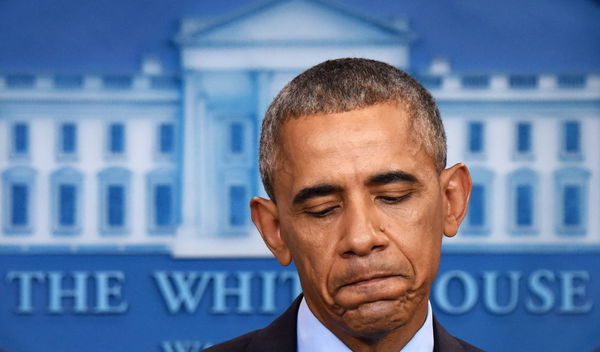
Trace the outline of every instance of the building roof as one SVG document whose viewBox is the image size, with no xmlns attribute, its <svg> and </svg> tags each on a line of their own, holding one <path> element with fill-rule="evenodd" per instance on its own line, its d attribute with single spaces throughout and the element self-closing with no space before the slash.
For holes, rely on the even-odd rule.
<svg viewBox="0 0 600 352">
<path fill-rule="evenodd" d="M 455 0 L 447 1 L 425 0 L 374 0 L 367 2 L 360 0 L 339 0 L 329 6 L 355 16 L 362 16 L 378 26 L 393 28 L 393 21 L 387 22 L 390 17 L 408 18 L 410 31 L 417 36 L 411 47 L 411 63 L 416 70 L 424 70 L 433 57 L 446 57 L 454 70 L 461 72 L 577 72 L 600 71 L 600 2 L 593 0 L 530 0 L 525 2 L 518 0 Z M 75 0 L 57 0 L 0 1 L 0 71 L 7 72 L 126 72 L 137 71 L 143 54 L 153 54 L 161 58 L 167 72 L 179 72 L 178 49 L 175 39 L 180 19 L 192 17 L 219 18 L 244 13 L 243 7 L 257 8 L 256 1 L 248 0 L 215 1 L 179 0 L 175 2 L 164 0 L 144 0 L 83 2 Z"/>
<path fill-rule="evenodd" d="M 285 44 L 301 42 L 336 44 L 340 43 L 394 41 L 407 42 L 413 39 L 413 35 L 402 21 L 385 21 L 370 17 L 330 1 L 322 0 L 268 0 L 211 20 L 200 18 L 191 18 L 183 20 L 179 33 L 175 40 L 182 45 L 205 44 L 246 45 L 285 42 Z"/>
</svg>

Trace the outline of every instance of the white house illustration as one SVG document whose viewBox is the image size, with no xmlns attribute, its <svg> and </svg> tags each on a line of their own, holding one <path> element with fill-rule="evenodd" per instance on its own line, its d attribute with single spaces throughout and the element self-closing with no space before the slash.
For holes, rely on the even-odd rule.
<svg viewBox="0 0 600 352">
<path fill-rule="evenodd" d="M 539 74 L 486 73 L 463 75 L 452 72 L 451 59 L 435 59 L 426 73 L 412 70 L 409 50 L 419 34 L 411 30 L 408 19 L 381 21 L 319 0 L 274 0 L 214 21 L 182 19 L 176 39 L 181 59 L 178 76 L 163 75 L 159 60 L 147 56 L 138 73 L 105 75 L 89 73 L 79 75 L 6 73 L 0 76 L 0 171 L 2 175 L 0 251 L 7 252 L 94 252 L 169 252 L 176 256 L 261 256 L 269 254 L 250 220 L 248 202 L 253 195 L 264 195 L 257 169 L 257 147 L 260 122 L 273 96 L 296 74 L 323 60 L 341 57 L 366 57 L 384 61 L 414 74 L 433 94 L 439 103 L 449 139 L 449 163 L 465 162 L 471 169 L 474 184 L 469 213 L 459 236 L 445 242 L 445 250 L 501 250 L 587 248 L 600 246 L 600 166 L 600 77 L 598 73 Z"/>
</svg>

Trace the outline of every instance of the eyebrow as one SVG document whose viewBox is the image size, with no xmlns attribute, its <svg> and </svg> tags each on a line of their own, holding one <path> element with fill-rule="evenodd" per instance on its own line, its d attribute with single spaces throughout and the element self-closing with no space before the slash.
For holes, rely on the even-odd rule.
<svg viewBox="0 0 600 352">
<path fill-rule="evenodd" d="M 328 195 L 342 192 L 343 190 L 341 186 L 329 184 L 321 184 L 312 186 L 301 189 L 293 198 L 293 204 L 296 205 L 303 203 L 308 200 L 314 198 Z M 403 182 L 412 183 L 420 183 L 414 175 L 403 171 L 398 170 L 375 175 L 370 177 L 365 183 L 368 186 L 375 186 L 384 185 L 392 183 L 399 183 Z"/>
<path fill-rule="evenodd" d="M 341 192 L 342 188 L 338 186 L 327 184 L 318 185 L 307 187 L 301 190 L 294 196 L 293 200 L 293 204 L 297 205 L 302 203 L 312 198 L 328 195 Z"/>
<path fill-rule="evenodd" d="M 403 182 L 412 183 L 420 183 L 417 178 L 413 175 L 409 173 L 402 171 L 398 170 L 375 175 L 370 177 L 365 183 L 366 185 L 371 186 L 377 186 L 384 185 L 392 183 L 405 183 Z"/>
</svg>

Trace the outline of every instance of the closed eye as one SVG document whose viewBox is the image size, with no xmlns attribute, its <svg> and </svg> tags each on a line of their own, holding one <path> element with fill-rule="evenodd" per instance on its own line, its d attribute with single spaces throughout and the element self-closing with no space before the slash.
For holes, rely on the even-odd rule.
<svg viewBox="0 0 600 352">
<path fill-rule="evenodd" d="M 306 211 L 305 213 L 310 216 L 312 217 L 319 218 L 323 218 L 331 214 L 337 207 L 338 206 L 333 206 L 335 207 L 329 207 L 324 209 L 320 211 L 314 211 L 316 212 L 310 211 Z"/>
<path fill-rule="evenodd" d="M 387 204 L 397 204 L 408 199 L 412 196 L 412 192 L 398 197 L 386 196 L 378 196 L 377 198 Z"/>
</svg>

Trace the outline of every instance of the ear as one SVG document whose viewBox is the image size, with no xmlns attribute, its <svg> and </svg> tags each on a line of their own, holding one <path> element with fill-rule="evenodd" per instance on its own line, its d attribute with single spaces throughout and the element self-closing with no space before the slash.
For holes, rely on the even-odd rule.
<svg viewBox="0 0 600 352">
<path fill-rule="evenodd" d="M 450 168 L 443 170 L 440 176 L 442 189 L 444 194 L 447 210 L 444 222 L 444 234 L 449 237 L 456 235 L 459 227 L 467 212 L 469 198 L 471 193 L 472 183 L 469 171 L 464 164 L 458 163 Z"/>
<path fill-rule="evenodd" d="M 288 266 L 291 262 L 291 253 L 287 245 L 282 239 L 280 230 L 278 213 L 276 204 L 273 201 L 259 197 L 255 197 L 250 201 L 251 217 L 256 227 L 260 233 L 265 243 L 281 265 Z"/>
</svg>

